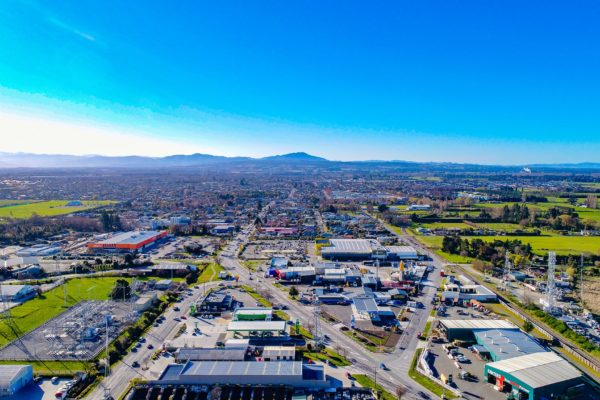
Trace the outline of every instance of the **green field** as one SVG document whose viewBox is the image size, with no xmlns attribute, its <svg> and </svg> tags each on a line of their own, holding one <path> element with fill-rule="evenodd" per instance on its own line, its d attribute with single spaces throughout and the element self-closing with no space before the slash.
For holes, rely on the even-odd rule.
<svg viewBox="0 0 600 400">
<path fill-rule="evenodd" d="M 483 241 L 503 240 L 519 240 L 524 243 L 528 243 L 532 246 L 534 253 L 542 255 L 550 251 L 554 251 L 558 254 L 564 255 L 569 254 L 579 254 L 583 252 L 588 252 L 596 254 L 600 251 L 600 237 L 586 236 L 588 237 L 574 236 L 493 236 L 489 237 L 480 237 Z"/>
<path fill-rule="evenodd" d="M 204 269 L 199 276 L 197 283 L 203 283 L 217 280 L 219 272 L 223 271 L 223 268 L 219 265 L 215 263 L 209 263 Z"/>
<path fill-rule="evenodd" d="M 0 206 L 0 217 L 23 219 L 31 217 L 35 214 L 41 216 L 52 216 L 68 214 L 91 209 L 106 205 L 115 203 L 116 202 L 107 200 L 99 201 L 82 201 L 82 206 L 66 206 L 70 202 L 67 200 L 55 200 L 51 201 L 46 201 L 32 202 L 25 204 Z"/>
<path fill-rule="evenodd" d="M 577 255 L 583 252 L 589 252 L 597 255 L 600 250 L 600 237 L 588 236 L 584 237 L 578 236 L 476 236 L 462 236 L 469 240 L 478 238 L 487 242 L 497 240 L 503 241 L 510 240 L 519 240 L 525 243 L 531 244 L 534 253 L 541 255 L 545 254 L 549 251 L 554 251 L 560 255 L 573 254 Z M 441 252 L 441 248 L 443 236 L 428 236 L 416 235 L 415 237 L 433 250 L 439 255 L 451 262 L 462 263 L 470 262 L 471 258 Z"/>
<path fill-rule="evenodd" d="M 436 222 L 432 223 L 423 223 L 418 225 L 422 227 L 429 229 L 438 229 L 442 228 L 451 229 L 467 229 L 472 228 L 474 227 L 470 225 L 465 223 L 459 222 L 446 223 L 444 222 Z"/>
<path fill-rule="evenodd" d="M 505 205 L 512 207 L 514 204 L 525 205 L 532 210 L 548 210 L 553 207 L 572 208 L 579 214 L 579 219 L 588 219 L 596 221 L 600 221 L 600 209 L 591 209 L 583 207 L 577 207 L 566 203 L 565 199 L 556 199 L 559 200 L 555 202 L 539 203 L 518 203 L 510 202 L 494 204 L 495 203 L 480 203 L 475 206 L 479 208 L 501 208 Z"/>
<path fill-rule="evenodd" d="M 81 300 L 106 300 L 111 292 L 115 282 L 118 278 L 109 277 L 105 278 L 86 278 L 69 280 L 66 284 L 67 294 L 66 309 L 64 306 L 63 286 L 60 286 L 47 292 L 40 298 L 35 298 L 11 309 L 10 311 L 14 325 L 8 324 L 8 320 L 0 320 L 0 346 L 3 346 L 17 337 L 17 335 L 22 335 L 36 328 L 75 304 Z"/>
</svg>

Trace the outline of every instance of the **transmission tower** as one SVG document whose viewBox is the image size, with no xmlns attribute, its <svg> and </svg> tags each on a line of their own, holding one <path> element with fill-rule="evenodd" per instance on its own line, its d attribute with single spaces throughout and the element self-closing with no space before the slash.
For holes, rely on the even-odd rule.
<svg viewBox="0 0 600 400">
<path fill-rule="evenodd" d="M 511 266 L 510 257 L 510 253 L 507 251 L 505 255 L 505 261 L 503 273 L 502 288 L 503 286 L 504 290 L 508 290 L 510 280 Z"/>
<path fill-rule="evenodd" d="M 555 280 L 556 258 L 556 252 L 548 252 L 548 272 L 546 292 L 546 302 L 548 307 L 550 311 L 554 308 L 555 302 L 555 295 L 556 289 Z"/>
<path fill-rule="evenodd" d="M 320 319 L 321 315 L 320 301 L 317 299 L 314 303 L 314 308 L 313 312 L 314 320 L 314 338 L 316 345 L 317 349 L 321 348 L 322 337 L 321 332 L 321 323 Z"/>
</svg>

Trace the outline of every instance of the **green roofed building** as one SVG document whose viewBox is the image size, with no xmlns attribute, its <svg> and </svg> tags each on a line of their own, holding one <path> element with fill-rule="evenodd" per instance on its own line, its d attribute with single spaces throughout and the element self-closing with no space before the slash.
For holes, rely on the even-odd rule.
<svg viewBox="0 0 600 400">
<path fill-rule="evenodd" d="M 233 317 L 233 321 L 271 321 L 273 313 L 272 309 L 268 308 L 261 307 L 253 308 L 247 307 L 243 307 L 235 310 Z"/>
<path fill-rule="evenodd" d="M 556 394 L 570 394 L 574 395 L 583 389 L 582 376 L 580 372 L 568 362 L 553 352 L 539 352 L 490 363 L 485 366 L 484 375 L 489 383 L 494 384 L 499 391 L 513 394 L 515 399 L 539 400 L 556 398 Z"/>
</svg>

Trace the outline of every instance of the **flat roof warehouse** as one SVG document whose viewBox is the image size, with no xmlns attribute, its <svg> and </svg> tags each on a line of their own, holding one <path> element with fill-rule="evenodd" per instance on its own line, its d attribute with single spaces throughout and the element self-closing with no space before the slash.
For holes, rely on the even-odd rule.
<svg viewBox="0 0 600 400">
<path fill-rule="evenodd" d="M 134 250 L 139 249 L 165 237 L 168 235 L 168 231 L 132 231 L 128 232 L 120 233 L 102 241 L 94 243 L 88 243 L 87 247 L 91 249 L 111 249 Z"/>
</svg>

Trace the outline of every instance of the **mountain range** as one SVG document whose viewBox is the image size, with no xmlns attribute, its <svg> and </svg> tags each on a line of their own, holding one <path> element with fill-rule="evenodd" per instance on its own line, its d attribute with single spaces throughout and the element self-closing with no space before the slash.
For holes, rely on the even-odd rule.
<svg viewBox="0 0 600 400">
<path fill-rule="evenodd" d="M 0 152 L 0 168 L 159 168 L 182 167 L 194 167 L 229 164 L 238 164 L 279 165 L 283 164 L 296 165 L 318 165 L 322 166 L 343 165 L 371 165 L 375 164 L 399 166 L 403 165 L 420 166 L 451 166 L 458 167 L 463 166 L 491 168 L 495 166 L 453 163 L 428 162 L 415 162 L 396 160 L 343 161 L 335 161 L 301 152 L 297 152 L 260 158 L 244 157 L 229 157 L 198 153 L 187 155 L 173 155 L 162 157 L 130 156 L 72 155 L 13 153 Z M 542 169 L 589 170 L 600 170 L 600 163 L 592 162 L 564 164 L 532 164 L 527 167 Z M 516 165 L 514 166 L 498 166 L 498 168 L 517 167 L 524 167 Z"/>
</svg>

